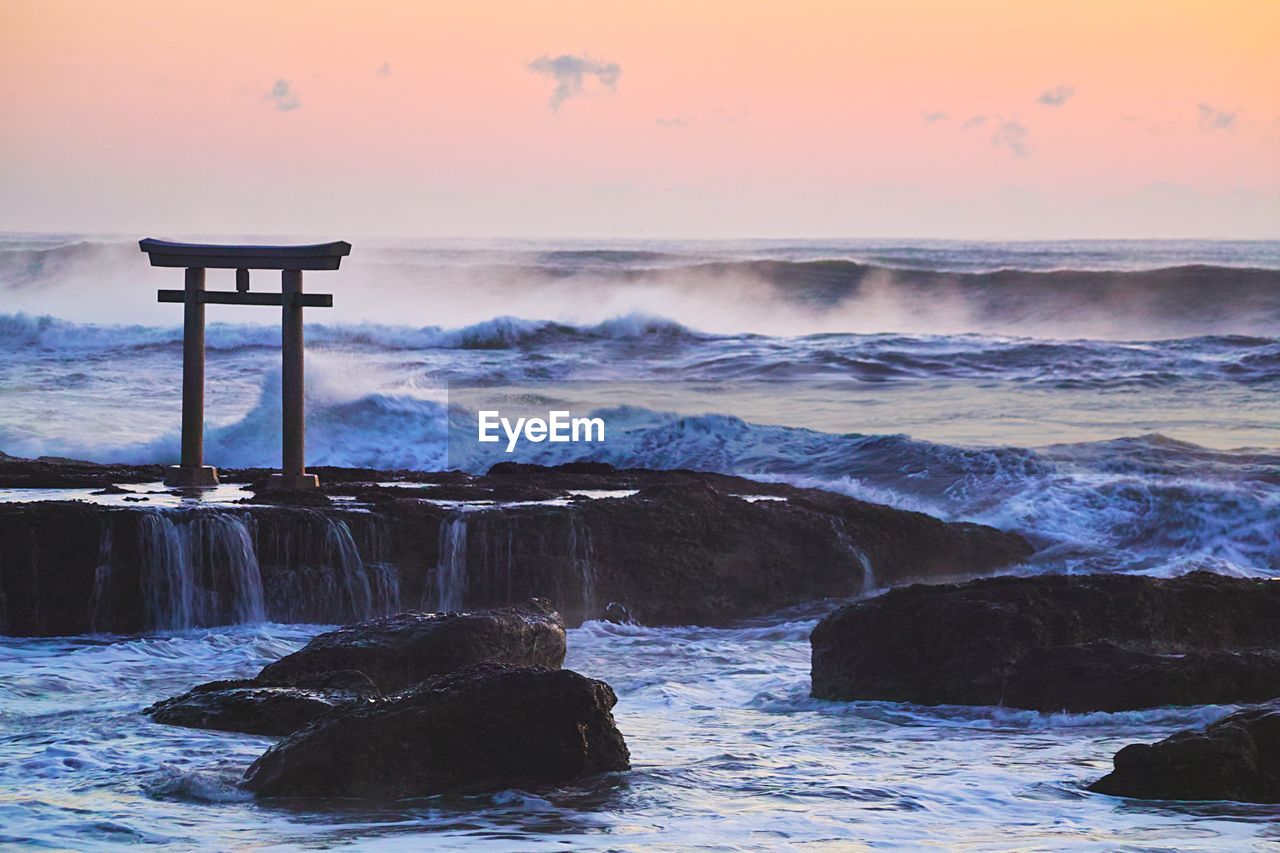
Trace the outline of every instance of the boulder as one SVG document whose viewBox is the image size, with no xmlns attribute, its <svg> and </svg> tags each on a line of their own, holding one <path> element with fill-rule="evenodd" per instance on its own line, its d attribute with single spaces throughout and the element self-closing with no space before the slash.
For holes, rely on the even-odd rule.
<svg viewBox="0 0 1280 853">
<path fill-rule="evenodd" d="M 924 704 L 1007 705 L 1046 711 L 1122 710 L 1158 706 L 1253 701 L 1280 696 L 1280 584 L 1199 572 L 1173 579 L 1117 575 L 1005 577 L 949 585 L 905 587 L 843 607 L 822 620 L 812 634 L 812 695 L 823 699 L 900 701 Z"/>
<path fill-rule="evenodd" d="M 343 708 L 371 698 L 376 692 L 328 687 L 305 688 L 263 686 L 251 679 L 213 682 L 199 686 L 179 696 L 161 701 L 145 709 L 144 713 L 159 723 L 171 725 L 273 736 L 287 735 L 337 708 Z"/>
<path fill-rule="evenodd" d="M 302 649 L 266 666 L 253 679 L 212 682 L 148 707 L 144 712 L 159 723 L 267 735 L 286 735 L 337 708 L 345 708 L 401 689 L 430 677 L 455 671 L 476 663 L 503 663 L 559 669 L 566 653 L 565 631 L 559 616 L 545 601 L 533 600 L 520 606 L 470 613 L 406 613 L 349 626 L 316 636 Z"/>
<path fill-rule="evenodd" d="M 629 769 L 629 751 L 610 714 L 617 697 L 608 685 L 570 671 L 502 664 L 483 664 L 430 679 L 402 693 L 328 714 L 272 747 L 248 768 L 243 787 L 261 796 L 374 798 L 381 799 L 560 785 L 591 774 Z"/>
<path fill-rule="evenodd" d="M 1191 650 L 1174 654 L 1161 654 L 1125 648 L 1106 641 L 1075 646 L 1034 647 L 1015 662 L 1008 672 L 1001 703 L 1013 707 L 1050 711 L 1117 711 L 1166 705 L 1218 704 L 1268 701 L 1280 693 L 1280 651 L 1257 651 Z"/>
<path fill-rule="evenodd" d="M 349 626 L 316 636 L 302 649 L 266 666 L 255 680 L 259 684 L 277 686 L 298 686 L 326 673 L 353 669 L 366 675 L 384 692 L 395 691 L 435 675 L 445 674 L 475 663 L 492 662 L 559 669 L 566 654 L 565 628 L 559 615 L 546 600 L 534 599 L 524 604 L 481 611 L 457 613 L 429 613 L 410 611 Z"/>
<path fill-rule="evenodd" d="M 1134 744 L 1124 747 L 1114 756 L 1114 771 L 1088 787 L 1090 791 L 1109 795 L 1145 799 L 1176 800 L 1226 800 L 1257 803 L 1280 803 L 1280 706 L 1270 705 L 1231 714 L 1201 730 L 1182 731 L 1154 744 Z"/>
</svg>

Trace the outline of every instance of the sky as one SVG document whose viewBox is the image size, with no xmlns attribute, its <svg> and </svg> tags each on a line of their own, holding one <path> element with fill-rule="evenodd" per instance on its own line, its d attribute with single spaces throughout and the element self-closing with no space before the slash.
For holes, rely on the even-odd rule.
<svg viewBox="0 0 1280 853">
<path fill-rule="evenodd" d="M 750 237 L 891 237 L 1003 239 L 1165 237 L 1278 238 L 1280 222 L 1280 1 L 1084 0 L 1070 3 L 945 0 L 542 2 L 209 2 L 0 0 L 0 230 L 177 236 L 257 233 L 325 237 L 741 238 Z"/>
</svg>

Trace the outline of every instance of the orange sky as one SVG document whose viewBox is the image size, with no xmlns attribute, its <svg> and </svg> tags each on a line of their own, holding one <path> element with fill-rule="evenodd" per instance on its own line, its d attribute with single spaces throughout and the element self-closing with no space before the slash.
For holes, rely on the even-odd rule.
<svg viewBox="0 0 1280 853">
<path fill-rule="evenodd" d="M 1280 237 L 1280 2 L 909 2 L 749 2 L 271 3 L 69 2 L 0 0 L 0 229 L 182 234 L 254 233 L 359 236 L 561 236 Z M 557 78 L 530 66 L 543 56 L 588 69 L 618 68 L 614 88 L 592 73 L 553 110 Z"/>
</svg>

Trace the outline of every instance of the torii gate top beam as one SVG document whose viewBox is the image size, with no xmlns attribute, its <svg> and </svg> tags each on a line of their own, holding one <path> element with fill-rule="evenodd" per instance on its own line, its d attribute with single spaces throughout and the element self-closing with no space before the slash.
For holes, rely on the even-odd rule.
<svg viewBox="0 0 1280 853">
<path fill-rule="evenodd" d="M 275 246 L 255 245 L 216 245 L 173 242 L 148 238 L 139 241 L 140 249 L 149 255 L 151 266 L 162 267 L 287 270 L 338 270 L 342 258 L 350 254 L 352 246 L 344 241 L 306 245 Z"/>
</svg>

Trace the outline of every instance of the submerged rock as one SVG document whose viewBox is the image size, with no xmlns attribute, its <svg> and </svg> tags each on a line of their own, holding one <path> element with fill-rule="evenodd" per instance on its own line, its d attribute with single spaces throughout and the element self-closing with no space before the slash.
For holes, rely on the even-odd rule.
<svg viewBox="0 0 1280 853">
<path fill-rule="evenodd" d="M 1088 787 L 1090 791 L 1104 794 L 1143 799 L 1180 800 L 1225 800 L 1260 803 L 1280 803 L 1280 707 L 1271 705 L 1230 714 L 1201 731 L 1183 731 L 1154 744 L 1134 744 L 1124 747 L 1114 756 L 1114 771 Z"/>
<path fill-rule="evenodd" d="M 395 798 L 563 784 L 587 775 L 629 769 L 629 751 L 610 714 L 617 697 L 608 685 L 567 670 L 485 664 L 434 678 L 400 694 L 327 715 L 275 745 L 248 768 L 243 787 L 261 796 Z"/>
<path fill-rule="evenodd" d="M 559 669 L 566 654 L 566 633 L 560 616 L 545 600 L 535 599 L 520 605 L 473 612 L 447 613 L 427 613 L 411 611 L 342 628 L 316 636 L 300 650 L 266 666 L 255 680 L 261 684 L 288 686 L 307 683 L 320 674 L 353 669 L 366 675 L 380 689 L 389 693 L 435 675 L 451 672 L 475 663 L 492 662 Z"/>
<path fill-rule="evenodd" d="M 1123 710 L 1147 707 L 1264 700 L 1280 695 L 1280 584 L 1197 572 L 1175 579 L 1114 575 L 1050 576 L 996 578 L 955 585 L 906 587 L 844 607 L 825 618 L 812 633 L 812 695 L 821 699 L 905 701 L 926 704 L 1006 705 L 1045 711 Z"/>
</svg>

